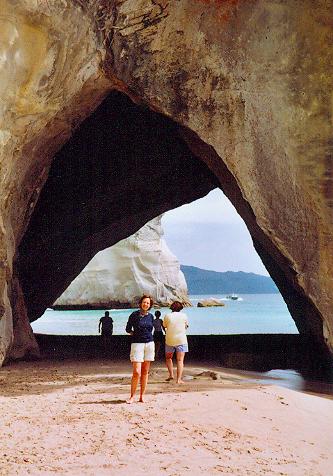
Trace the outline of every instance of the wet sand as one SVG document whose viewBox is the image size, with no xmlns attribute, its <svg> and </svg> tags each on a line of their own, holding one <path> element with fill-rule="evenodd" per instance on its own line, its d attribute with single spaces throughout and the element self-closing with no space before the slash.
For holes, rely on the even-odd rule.
<svg viewBox="0 0 333 476">
<path fill-rule="evenodd" d="M 272 385 L 257 384 L 239 373 L 198 364 L 186 366 L 186 384 L 166 383 L 167 373 L 161 361 L 153 364 L 145 403 L 125 404 L 129 394 L 131 371 L 128 361 L 111 362 L 97 359 L 77 361 L 62 360 L 12 363 L 0 370 L 1 437 L 0 475 L 126 475 L 130 474 L 143 475 L 223 474 L 244 475 L 300 475 L 316 476 L 333 474 L 333 457 L 331 449 L 333 438 L 333 400 Z"/>
</svg>

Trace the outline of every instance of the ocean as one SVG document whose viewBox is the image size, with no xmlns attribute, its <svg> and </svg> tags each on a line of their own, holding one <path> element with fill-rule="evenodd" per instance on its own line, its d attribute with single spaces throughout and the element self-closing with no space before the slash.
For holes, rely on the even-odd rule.
<svg viewBox="0 0 333 476">
<path fill-rule="evenodd" d="M 188 317 L 190 325 L 187 334 L 192 335 L 206 335 L 213 334 L 217 335 L 248 334 L 297 334 L 298 332 L 293 320 L 281 295 L 277 294 L 247 294 L 239 295 L 239 300 L 227 300 L 225 295 L 205 295 L 189 296 L 193 306 L 183 309 Z M 55 335 L 98 335 L 98 325 L 100 317 L 104 314 L 103 310 L 91 310 L 63 311 L 47 309 L 42 317 L 32 323 L 33 332 L 37 333 Z M 125 334 L 125 328 L 128 317 L 132 309 L 108 309 L 114 321 L 114 335 L 120 335 Z M 214 307 L 198 308 L 197 304 L 199 300 L 211 298 L 224 299 L 225 307 Z M 161 308 L 162 317 L 169 312 L 168 308 Z"/>
</svg>

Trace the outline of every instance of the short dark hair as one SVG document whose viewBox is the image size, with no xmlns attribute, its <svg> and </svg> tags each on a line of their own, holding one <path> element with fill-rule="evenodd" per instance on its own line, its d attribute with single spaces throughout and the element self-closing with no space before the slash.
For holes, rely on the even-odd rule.
<svg viewBox="0 0 333 476">
<path fill-rule="evenodd" d="M 105 316 L 109 316 L 109 311 L 105 311 Z"/>
<path fill-rule="evenodd" d="M 174 312 L 179 312 L 183 309 L 183 305 L 182 303 L 178 301 L 175 301 L 171 304 L 170 309 Z"/>
<path fill-rule="evenodd" d="M 150 299 L 150 308 L 149 308 L 150 310 L 154 303 L 153 301 L 153 298 L 149 295 L 144 294 L 144 296 L 143 294 L 139 301 L 139 305 L 141 305 L 142 301 L 147 298 Z"/>
<path fill-rule="evenodd" d="M 160 317 L 161 315 L 161 313 L 158 309 L 156 312 L 155 310 L 155 315 L 156 317 Z"/>
</svg>

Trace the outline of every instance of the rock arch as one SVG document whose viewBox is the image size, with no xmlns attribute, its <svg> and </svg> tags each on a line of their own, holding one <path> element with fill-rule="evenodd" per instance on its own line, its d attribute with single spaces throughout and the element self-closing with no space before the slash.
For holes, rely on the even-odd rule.
<svg viewBox="0 0 333 476">
<path fill-rule="evenodd" d="M 309 335 L 320 349 L 333 350 L 331 309 L 333 302 L 332 158 L 331 92 L 332 88 L 332 29 L 329 21 L 332 1 L 316 6 L 309 0 L 290 5 L 283 1 L 220 2 L 203 0 L 172 2 L 147 0 L 112 2 L 97 0 L 59 2 L 12 2 L 5 0 L 1 4 L 5 35 L 1 47 L 6 53 L 6 71 L 1 72 L 7 86 L 2 98 L 1 213 L 0 326 L 0 361 L 4 360 L 12 343 L 12 322 L 15 328 L 15 343 L 12 353 L 17 356 L 36 349 L 26 320 L 35 319 L 104 242 L 108 234 L 108 245 L 130 234 L 151 218 L 168 209 L 201 196 L 219 185 L 235 205 L 248 227 L 259 255 L 279 287 L 301 333 Z M 146 190 L 147 175 L 157 187 Z M 33 41 L 36 46 L 34 56 L 27 46 Z M 95 190 L 88 175 L 100 185 Z M 111 147 L 112 163 L 105 151 Z M 85 220 L 94 208 L 99 211 Z M 121 138 L 123 150 L 116 150 Z M 94 156 L 86 145 L 93 146 Z M 73 172 L 63 173 L 67 166 Z M 73 203 L 80 204 L 79 213 Z"/>
</svg>

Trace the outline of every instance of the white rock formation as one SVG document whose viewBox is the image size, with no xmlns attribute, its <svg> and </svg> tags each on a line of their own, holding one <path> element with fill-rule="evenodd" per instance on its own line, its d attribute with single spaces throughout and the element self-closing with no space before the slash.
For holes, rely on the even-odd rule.
<svg viewBox="0 0 333 476">
<path fill-rule="evenodd" d="M 160 216 L 149 222 L 132 236 L 103 251 L 99 252 L 88 264 L 55 303 L 55 306 L 106 308 L 115 307 L 137 307 L 138 300 L 143 293 L 151 295 L 156 303 L 161 306 L 170 304 L 173 300 L 179 300 L 186 305 L 190 305 L 185 277 L 180 270 L 180 265 L 177 259 L 170 251 L 163 237 L 163 230 Z"/>
</svg>

